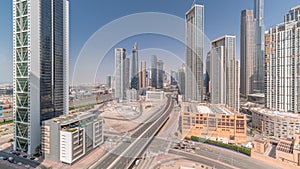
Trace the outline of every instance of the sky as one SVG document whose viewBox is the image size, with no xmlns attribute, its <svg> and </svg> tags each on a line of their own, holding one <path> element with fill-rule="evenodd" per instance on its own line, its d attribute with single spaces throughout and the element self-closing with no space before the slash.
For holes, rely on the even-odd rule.
<svg viewBox="0 0 300 169">
<path fill-rule="evenodd" d="M 159 12 L 174 15 L 184 19 L 186 11 L 191 7 L 194 0 L 125 0 L 111 0 L 107 1 L 91 0 L 70 0 L 70 61 L 71 73 L 77 59 L 83 47 L 87 41 L 94 33 L 105 25 L 121 17 L 136 13 L 147 12 Z M 237 36 L 237 58 L 239 58 L 240 14 L 242 9 L 253 9 L 254 0 L 197 0 L 197 3 L 204 4 L 205 8 L 204 20 L 205 24 L 205 33 L 210 41 L 226 34 Z M 154 54 L 161 55 L 174 54 L 184 60 L 185 50 L 183 45 L 167 37 L 146 34 L 148 35 L 138 35 L 125 39 L 114 45 L 104 57 L 103 62 L 98 70 L 97 79 L 99 82 L 106 78 L 103 76 L 107 74 L 112 74 L 113 60 L 114 57 L 113 52 L 113 47 L 122 47 L 126 48 L 129 56 L 133 43 L 138 41 L 141 58 Z M 0 83 L 8 82 L 12 82 L 12 0 L 0 0 Z M 267 30 L 269 27 L 283 22 L 283 15 L 292 7 L 300 4 L 300 0 L 265 0 L 265 23 Z M 148 48 L 158 48 L 162 50 L 149 51 Z M 120 27 L 120 30 L 125 29 L 130 29 L 130 27 Z M 170 66 L 174 70 L 178 65 L 174 67 Z M 136 25 L 132 24 L 133 28 Z"/>
</svg>

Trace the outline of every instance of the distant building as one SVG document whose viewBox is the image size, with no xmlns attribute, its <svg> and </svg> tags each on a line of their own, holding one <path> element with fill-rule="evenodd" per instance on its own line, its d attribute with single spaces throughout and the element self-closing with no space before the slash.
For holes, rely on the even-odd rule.
<svg viewBox="0 0 300 169">
<path fill-rule="evenodd" d="M 164 99 L 164 92 L 162 91 L 147 91 L 146 94 L 146 101 L 163 101 Z"/>
<path fill-rule="evenodd" d="M 110 76 L 106 76 L 106 86 L 107 88 L 111 88 L 112 86 L 112 77 Z"/>
<path fill-rule="evenodd" d="M 126 93 L 125 70 L 126 50 L 127 49 L 121 48 L 116 48 L 115 51 L 115 69 L 114 76 L 113 97 L 117 102 L 122 101 L 126 98 Z"/>
<path fill-rule="evenodd" d="M 211 81 L 211 104 L 225 104 L 233 108 L 237 111 L 239 111 L 239 63 L 236 59 L 236 36 L 231 36 L 226 35 L 213 41 L 212 42 L 212 52 L 210 69 L 211 75 L 210 77 Z"/>
<path fill-rule="evenodd" d="M 300 112 L 300 66 L 299 64 L 300 60 L 300 56 L 298 51 L 300 50 L 299 44 L 300 40 L 300 21 L 299 17 L 300 9 L 300 5 L 291 9 L 288 14 L 286 14 L 284 23 L 273 27 L 265 34 L 265 50 L 266 54 L 265 63 L 265 71 L 266 75 L 265 86 L 266 86 L 265 93 L 265 97 L 266 101 L 265 106 L 271 110 L 275 110 L 287 112 L 291 112 L 299 114 Z"/>
<path fill-rule="evenodd" d="M 151 85 L 153 88 L 157 88 L 157 78 L 158 80 L 157 75 L 157 58 L 154 54 L 152 57 L 151 55 Z"/>
<path fill-rule="evenodd" d="M 69 20 L 69 0 L 52 1 L 26 0 L 13 0 L 13 58 L 14 62 L 13 66 L 14 98 L 13 114 L 14 120 L 14 139 L 13 149 L 31 154 L 36 154 L 36 148 L 41 145 L 41 125 L 42 121 L 46 120 L 65 114 L 69 113 Z"/>
<path fill-rule="evenodd" d="M 184 95 L 185 89 L 185 67 L 183 64 L 182 69 L 181 67 L 178 71 L 178 75 L 179 79 L 178 78 L 179 91 L 181 95 Z"/>
<path fill-rule="evenodd" d="M 127 100 L 131 102 L 138 101 L 139 97 L 138 99 L 138 94 L 139 94 L 137 90 L 135 89 L 131 89 L 127 91 Z"/>
<path fill-rule="evenodd" d="M 130 60 L 127 56 L 125 59 L 125 70 L 124 74 L 125 72 L 124 77 L 125 88 L 124 90 L 126 91 L 130 89 Z M 124 96 L 124 98 L 127 98 L 127 96 Z"/>
<path fill-rule="evenodd" d="M 157 87 L 155 88 L 159 89 L 162 89 L 164 86 L 164 62 L 161 60 L 159 60 L 157 64 Z"/>
<path fill-rule="evenodd" d="M 241 60 L 240 73 L 240 92 L 242 96 L 248 98 L 248 95 L 253 93 L 252 84 L 253 84 L 254 72 L 254 24 L 253 11 L 251 10 L 243 10 L 241 14 L 241 25 L 240 48 L 240 56 Z"/>
<path fill-rule="evenodd" d="M 264 71 L 265 45 L 264 35 L 265 31 L 264 18 L 264 0 L 254 0 L 255 4 L 254 5 L 254 30 L 255 28 L 254 35 L 255 39 L 254 40 L 254 45 L 255 43 L 254 50 L 254 71 L 253 92 L 256 93 L 264 93 Z"/>
<path fill-rule="evenodd" d="M 211 59 L 211 52 L 208 52 L 206 60 L 206 72 L 205 76 L 204 83 L 206 89 L 205 92 L 206 95 L 210 93 L 211 92 L 210 79 L 210 67 L 211 61 L 210 63 Z"/>
<path fill-rule="evenodd" d="M 177 85 L 178 79 L 178 73 L 176 71 L 172 70 L 171 71 L 171 85 Z"/>
<path fill-rule="evenodd" d="M 42 129 L 42 154 L 45 159 L 47 159 L 58 162 L 63 162 L 69 164 L 73 163 L 98 146 L 104 142 L 103 125 L 103 120 L 96 115 L 92 113 L 76 113 L 62 116 L 52 119 L 43 122 Z"/>
<path fill-rule="evenodd" d="M 287 163 L 292 164 L 296 166 L 300 166 L 300 135 L 298 132 L 293 139 L 285 138 L 281 138 L 279 143 L 276 148 L 276 159 Z"/>
<path fill-rule="evenodd" d="M 132 53 L 131 66 L 131 89 L 136 89 L 138 92 L 139 88 L 139 70 L 138 53 L 138 47 L 136 42 L 133 47 Z"/>
<path fill-rule="evenodd" d="M 186 66 L 185 73 L 186 71 L 185 79 L 186 77 L 185 84 L 185 100 L 188 101 L 192 100 L 202 102 L 203 100 L 203 61 L 204 39 L 204 5 L 194 4 L 191 9 L 187 11 L 185 19 L 186 19 Z"/>
<path fill-rule="evenodd" d="M 196 105 L 189 103 L 182 105 L 181 119 L 180 122 L 182 137 L 189 137 L 194 136 L 212 139 L 230 143 L 247 143 L 247 130 L 246 115 L 234 113 L 223 105 L 210 105 L 202 104 Z"/>
<path fill-rule="evenodd" d="M 147 75 L 146 70 L 146 61 L 142 61 L 141 64 L 141 73 L 140 71 L 141 76 L 140 81 L 141 79 L 140 85 L 141 83 L 141 88 L 146 88 L 147 86 L 146 79 Z"/>
</svg>

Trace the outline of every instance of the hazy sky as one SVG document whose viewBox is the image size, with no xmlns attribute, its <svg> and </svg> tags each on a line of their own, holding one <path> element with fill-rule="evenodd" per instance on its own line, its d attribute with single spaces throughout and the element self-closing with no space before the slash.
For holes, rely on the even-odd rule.
<svg viewBox="0 0 300 169">
<path fill-rule="evenodd" d="M 110 22 L 126 15 L 144 12 L 160 12 L 178 16 L 184 18 L 186 11 L 191 7 L 193 0 L 115 0 L 103 1 L 95 0 L 70 0 L 70 56 L 71 70 L 74 66 L 74 64 L 83 46 L 90 37 L 99 29 Z M 242 9 L 253 9 L 254 0 L 198 0 L 197 2 L 205 5 L 205 33 L 210 40 L 214 39 L 225 34 L 233 35 L 237 35 L 237 56 L 239 59 L 239 44 L 240 22 L 240 14 Z M 0 0 L 0 82 L 12 82 L 12 4 L 12 0 Z M 163 55 L 174 54 L 184 60 L 184 56 L 185 50 L 183 45 L 169 38 L 155 35 L 141 35 L 128 38 L 115 45 L 114 47 L 123 47 L 127 49 L 128 56 L 130 55 L 132 46 L 136 40 L 139 44 L 139 49 L 145 52 L 140 52 L 142 58 L 146 58 L 151 54 Z M 300 4 L 300 0 L 265 0 L 265 22 L 266 28 L 283 22 L 283 15 L 292 7 Z M 103 66 L 101 64 L 98 71 L 101 72 L 96 78 L 101 81 L 104 75 L 112 73 L 113 61 L 114 56 L 112 50 L 104 57 Z M 154 53 L 148 50 L 150 48 L 158 48 L 162 50 L 154 50 Z M 136 25 L 132 24 L 133 28 Z"/>
</svg>

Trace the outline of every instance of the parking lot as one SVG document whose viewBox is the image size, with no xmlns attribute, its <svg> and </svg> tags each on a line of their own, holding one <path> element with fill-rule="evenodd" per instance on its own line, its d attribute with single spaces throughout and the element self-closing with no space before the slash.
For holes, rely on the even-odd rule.
<svg viewBox="0 0 300 169">
<path fill-rule="evenodd" d="M 22 153 L 15 152 L 9 153 L 1 151 L 0 152 L 0 163 L 9 167 L 18 168 L 38 168 L 45 169 L 47 168 L 39 163 L 41 163 L 40 159 L 33 157 L 32 157 L 25 155 L 20 154 Z"/>
</svg>

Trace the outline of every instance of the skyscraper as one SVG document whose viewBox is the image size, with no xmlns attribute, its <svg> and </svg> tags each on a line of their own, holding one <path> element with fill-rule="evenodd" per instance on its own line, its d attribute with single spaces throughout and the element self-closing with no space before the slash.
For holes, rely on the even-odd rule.
<svg viewBox="0 0 300 169">
<path fill-rule="evenodd" d="M 158 87 L 157 86 L 157 58 L 154 54 L 152 57 L 151 55 L 151 86 L 154 88 Z"/>
<path fill-rule="evenodd" d="M 139 88 L 139 70 L 138 53 L 138 47 L 136 42 L 133 47 L 132 53 L 131 66 L 131 89 L 136 89 L 138 92 Z"/>
<path fill-rule="evenodd" d="M 185 97 L 186 101 L 192 100 L 197 101 L 203 101 L 203 60 L 204 38 L 203 33 L 204 35 L 204 6 L 196 4 L 186 13 L 186 74 Z"/>
<path fill-rule="evenodd" d="M 251 10 L 243 10 L 241 13 L 241 26 L 240 47 L 240 56 L 241 60 L 240 73 L 240 92 L 243 96 L 247 98 L 248 95 L 252 93 L 252 88 L 254 72 L 254 32 L 253 15 L 253 11 Z"/>
<path fill-rule="evenodd" d="M 206 74 L 204 82 L 206 89 L 206 94 L 209 94 L 210 92 L 210 67 L 211 61 L 210 63 L 211 57 L 211 52 L 208 52 L 206 60 Z"/>
<path fill-rule="evenodd" d="M 125 70 L 124 75 L 125 89 L 123 90 L 129 90 L 130 86 L 130 60 L 127 56 L 125 59 Z M 127 96 L 124 96 L 124 98 L 126 97 L 127 99 Z"/>
<path fill-rule="evenodd" d="M 236 59 L 236 36 L 231 36 L 226 35 L 217 39 L 212 42 L 211 61 L 210 69 L 211 73 L 211 87 L 212 85 L 211 94 L 211 102 L 214 104 L 225 104 L 233 108 L 237 111 L 239 111 L 239 63 Z"/>
<path fill-rule="evenodd" d="M 15 130 L 14 139 L 14 150 L 24 151 L 30 154 L 34 154 L 36 149 L 41 143 L 41 122 L 67 113 L 69 108 L 68 103 L 68 92 L 69 46 L 69 1 L 65 0 L 47 1 L 13 0 L 13 39 L 14 77 L 14 106 L 13 110 L 14 114 L 14 126 Z"/>
<path fill-rule="evenodd" d="M 171 71 L 171 85 L 177 85 L 178 77 L 178 73 L 176 71 L 172 70 Z"/>
<path fill-rule="evenodd" d="M 106 86 L 107 88 L 111 88 L 112 86 L 112 77 L 110 76 L 106 76 Z"/>
<path fill-rule="evenodd" d="M 163 88 L 164 78 L 164 62 L 161 60 L 160 59 L 157 63 L 157 89 L 161 89 Z"/>
<path fill-rule="evenodd" d="M 125 67 L 126 53 L 126 49 L 122 48 L 116 48 L 115 51 L 115 64 L 114 81 L 113 92 L 114 98 L 117 102 L 121 102 L 126 96 L 126 91 L 125 72 Z"/>
<path fill-rule="evenodd" d="M 185 66 L 183 65 L 178 71 L 179 80 L 178 84 L 179 82 L 179 90 L 181 95 L 184 95 L 185 89 Z"/>
<path fill-rule="evenodd" d="M 300 113 L 300 58 L 299 54 L 300 46 L 299 48 L 300 38 L 300 5 L 291 9 L 288 14 L 285 15 L 284 19 L 284 23 L 273 27 L 266 33 L 265 38 L 265 44 L 266 54 L 265 65 L 266 79 L 265 84 L 266 88 L 265 93 L 265 106 L 271 110 L 288 112 Z"/>
<path fill-rule="evenodd" d="M 265 56 L 264 47 L 265 49 L 264 40 L 264 34 L 265 30 L 264 21 L 264 0 L 253 0 L 255 1 L 254 8 L 254 25 L 255 29 L 254 34 L 255 40 L 254 38 L 255 43 L 254 50 L 254 72 L 253 91 L 255 93 L 264 93 L 264 62 Z"/>
<path fill-rule="evenodd" d="M 141 84 L 141 88 L 146 88 L 147 87 L 146 80 L 146 61 L 142 61 L 141 64 L 141 79 L 140 77 L 141 81 L 140 84 Z"/>
</svg>

